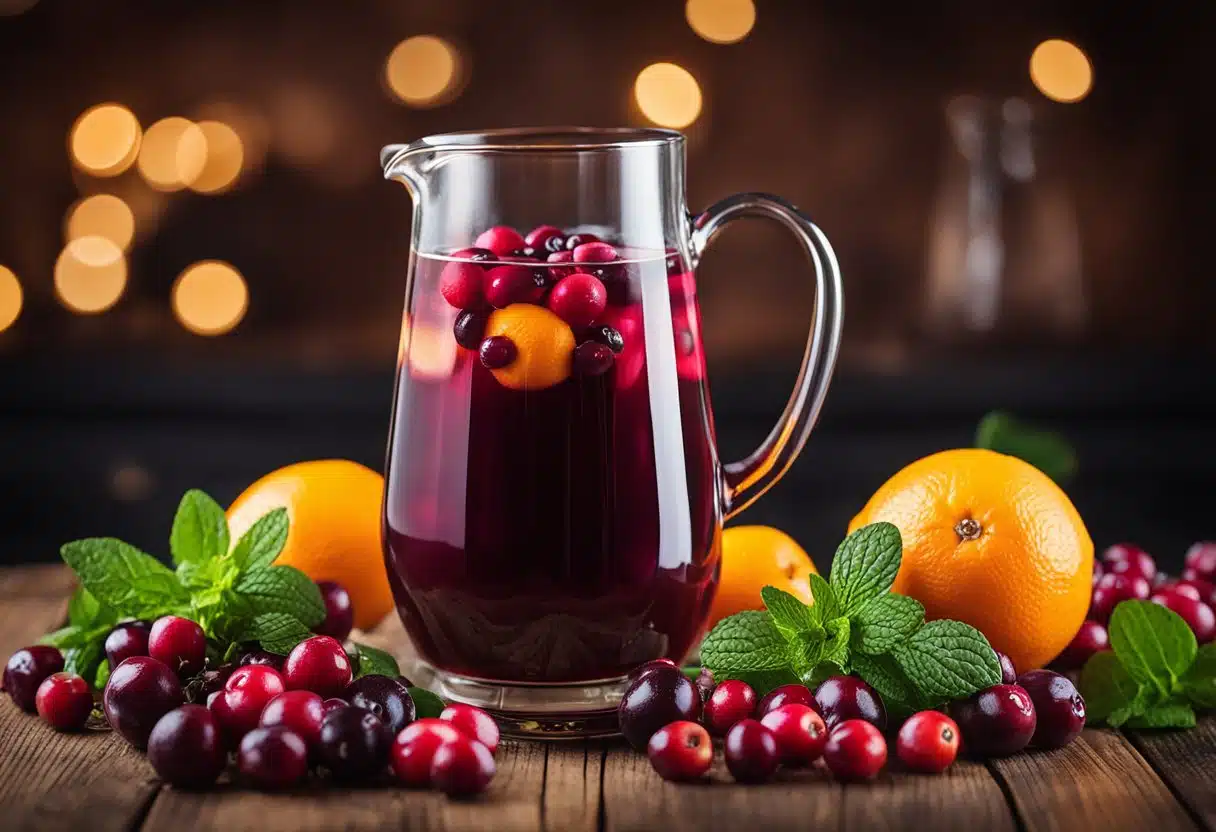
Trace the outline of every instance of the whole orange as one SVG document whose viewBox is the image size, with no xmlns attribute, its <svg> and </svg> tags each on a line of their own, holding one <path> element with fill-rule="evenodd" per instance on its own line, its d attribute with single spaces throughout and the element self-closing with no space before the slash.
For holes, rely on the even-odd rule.
<svg viewBox="0 0 1216 832">
<path fill-rule="evenodd" d="M 722 619 L 742 611 L 764 609 L 759 591 L 767 584 L 795 595 L 805 603 L 812 603 L 809 581 L 810 574 L 817 572 L 810 558 L 794 539 L 782 531 L 771 527 L 755 525 L 727 528 L 723 533 L 719 584 L 711 608 L 709 623 L 710 628 Z"/>
<path fill-rule="evenodd" d="M 950 618 L 968 623 L 983 632 L 993 647 L 1009 655 L 1019 672 L 1043 666 L 1066 648 L 1084 620 L 1090 600 L 1094 545 L 1078 512 L 1061 489 L 1042 472 L 1020 459 L 979 448 L 942 451 L 914 462 L 895 474 L 880 488 L 850 524 L 849 531 L 874 522 L 887 521 L 899 528 L 903 541 L 902 564 L 892 590 L 921 601 L 929 619 Z"/>
<path fill-rule="evenodd" d="M 290 521 L 287 542 L 275 563 L 295 566 L 315 581 L 328 580 L 342 584 L 351 595 L 356 627 L 367 630 L 377 625 L 394 606 L 386 575 L 381 546 L 381 511 L 383 476 L 355 462 L 343 460 L 320 460 L 289 465 L 264 476 L 246 489 L 226 511 L 231 535 L 234 542 L 260 517 L 274 508 L 286 507 Z"/>
</svg>

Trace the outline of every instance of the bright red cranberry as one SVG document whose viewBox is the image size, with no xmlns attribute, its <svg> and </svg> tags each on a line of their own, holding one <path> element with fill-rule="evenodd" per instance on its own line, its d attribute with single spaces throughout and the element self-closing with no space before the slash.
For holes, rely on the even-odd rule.
<svg viewBox="0 0 1216 832">
<path fill-rule="evenodd" d="M 884 704 L 878 693 L 861 679 L 851 676 L 832 676 L 821 683 L 815 692 L 816 709 L 823 717 L 829 729 L 846 720 L 861 719 L 874 724 L 880 731 L 886 728 L 886 712 Z"/>
<path fill-rule="evenodd" d="M 393 739 L 391 731 L 381 719 L 367 709 L 352 706 L 330 712 L 323 719 L 320 740 L 320 757 L 337 780 L 348 782 L 367 780 L 382 770 L 387 763 Z"/>
<path fill-rule="evenodd" d="M 621 731 L 630 744 L 638 751 L 645 750 L 651 736 L 663 726 L 679 720 L 695 721 L 700 717 L 702 706 L 701 699 L 696 687 L 678 668 L 665 669 L 659 668 L 639 678 L 628 687 L 620 703 L 618 714 Z"/>
<path fill-rule="evenodd" d="M 798 684 L 787 684 L 775 688 L 761 699 L 755 711 L 757 718 L 761 719 L 768 713 L 777 708 L 787 704 L 802 704 L 817 709 L 818 707 L 814 695 L 808 687 Z"/>
<path fill-rule="evenodd" d="M 457 317 L 453 326 L 453 332 L 455 340 L 460 346 L 470 350 L 478 349 L 484 336 L 489 317 L 489 311 L 484 309 L 462 311 Z"/>
<path fill-rule="evenodd" d="M 1183 579 L 1199 579 L 1216 584 L 1216 542 L 1197 542 L 1190 547 L 1185 555 Z"/>
<path fill-rule="evenodd" d="M 481 305 L 484 301 L 485 270 L 474 262 L 455 260 L 446 263 L 440 274 L 439 281 L 440 291 L 445 300 L 452 306 L 461 310 L 473 309 Z"/>
<path fill-rule="evenodd" d="M 822 756 L 828 736 L 828 730 L 822 717 L 809 706 L 794 703 L 775 708 L 761 719 L 761 723 L 772 731 L 777 743 L 781 763 L 793 766 L 807 766 Z"/>
<path fill-rule="evenodd" d="M 607 304 L 607 291 L 602 281 L 593 275 L 578 272 L 560 280 L 550 293 L 547 302 L 550 310 L 572 327 L 580 328 L 590 326 L 603 312 Z"/>
<path fill-rule="evenodd" d="M 573 372 L 577 375 L 583 377 L 595 377 L 606 373 L 615 363 L 615 356 L 611 349 L 605 345 L 592 341 L 587 341 L 575 348 L 573 362 Z"/>
<path fill-rule="evenodd" d="M 1197 587 L 1189 583 L 1177 582 L 1179 583 L 1168 583 L 1155 587 L 1150 600 L 1160 594 L 1171 593 L 1176 593 L 1196 601 L 1203 601 L 1203 595 Z"/>
<path fill-rule="evenodd" d="M 535 271 L 525 266 L 512 264 L 499 266 L 489 269 L 485 278 L 485 297 L 494 308 L 501 309 L 516 303 L 538 303 L 543 295 L 546 285 L 544 279 L 538 279 Z"/>
<path fill-rule="evenodd" d="M 206 635 L 202 629 L 195 621 L 172 615 L 159 618 L 152 624 L 148 641 L 148 655 L 172 668 L 182 677 L 193 676 L 203 669 L 206 656 Z"/>
<path fill-rule="evenodd" d="M 474 247 L 486 249 L 501 257 L 505 256 L 526 245 L 524 238 L 514 229 L 507 226 L 493 226 L 481 233 L 474 242 Z"/>
<path fill-rule="evenodd" d="M 326 619 L 313 631 L 321 635 L 327 635 L 341 642 L 347 638 L 353 628 L 354 614 L 353 603 L 348 592 L 341 584 L 331 581 L 318 581 L 317 585 L 326 609 Z"/>
<path fill-rule="evenodd" d="M 1107 548 L 1101 555 L 1101 560 L 1108 568 L 1115 563 L 1136 560 L 1142 555 L 1148 554 L 1140 547 L 1131 543 L 1117 543 Z"/>
<path fill-rule="evenodd" d="M 541 225 L 529 232 L 525 239 L 526 244 L 537 252 L 552 253 L 564 250 L 567 242 L 563 229 L 550 225 Z"/>
<path fill-rule="evenodd" d="M 1142 577 L 1151 583 L 1156 579 L 1157 571 L 1156 564 L 1152 557 L 1142 551 L 1128 553 L 1126 557 L 1108 562 L 1104 571 L 1108 574 L 1124 574 Z"/>
<path fill-rule="evenodd" d="M 111 674 L 103 694 L 103 709 L 110 726 L 133 746 L 142 749 L 146 747 L 149 735 L 160 718 L 183 703 L 183 691 L 177 675 L 165 664 L 151 657 L 132 657 L 121 663 Z"/>
<path fill-rule="evenodd" d="M 36 709 L 39 716 L 58 731 L 77 731 L 82 729 L 87 721 L 92 710 L 93 702 L 89 684 L 79 675 L 60 671 L 49 676 L 39 685 L 36 694 Z"/>
<path fill-rule="evenodd" d="M 133 656 L 149 656 L 149 636 L 151 627 L 149 623 L 141 621 L 133 621 L 118 625 L 110 632 L 105 641 L 104 646 L 106 654 L 111 670 L 117 667 L 122 661 Z"/>
<path fill-rule="evenodd" d="M 744 783 L 756 783 L 766 781 L 778 768 L 780 760 L 776 738 L 768 728 L 754 719 L 745 719 L 735 724 L 727 733 L 724 745 L 724 758 L 728 769 L 736 781 Z"/>
<path fill-rule="evenodd" d="M 433 754 L 430 775 L 431 784 L 449 796 L 464 796 L 479 793 L 486 788 L 497 772 L 493 756 L 485 746 L 475 740 L 462 736 L 454 740 L 442 743 Z"/>
<path fill-rule="evenodd" d="M 276 726 L 252 730 L 244 736 L 240 743 L 237 758 L 240 774 L 256 787 L 268 790 L 284 789 L 295 784 L 306 775 L 308 767 L 308 748 L 304 739 L 286 727 Z"/>
<path fill-rule="evenodd" d="M 263 711 L 270 702 L 285 691 L 285 684 L 281 675 L 272 668 L 260 665 L 248 665 L 237 669 L 229 678 L 219 696 L 210 703 L 209 708 L 221 728 L 227 742 L 233 746 L 246 734 L 258 726 Z"/>
<path fill-rule="evenodd" d="M 496 753 L 500 739 L 500 732 L 498 726 L 491 716 L 483 710 L 466 704 L 457 703 L 447 706 L 441 713 L 439 719 L 450 724 L 462 733 L 484 745 L 492 754 Z"/>
<path fill-rule="evenodd" d="M 394 735 L 398 733 L 414 720 L 416 713 L 415 704 L 406 686 L 396 679 L 381 675 L 369 674 L 351 682 L 343 696 L 351 705 L 371 711 L 384 721 Z"/>
<path fill-rule="evenodd" d="M 1105 626 L 1097 621 L 1085 620 L 1082 624 L 1074 638 L 1061 654 L 1056 658 L 1056 664 L 1063 669 L 1068 670 L 1082 668 L 1092 655 L 1110 649 L 1109 635 Z"/>
<path fill-rule="evenodd" d="M 1216 607 L 1216 584 L 1200 578 L 1193 578 L 1179 580 L 1174 586 L 1180 590 L 1186 586 L 1194 590 L 1198 600 L 1202 601 L 1210 606 Z"/>
<path fill-rule="evenodd" d="M 737 680 L 725 680 L 715 686 L 712 693 L 704 705 L 703 720 L 711 733 L 716 736 L 724 736 L 731 726 L 743 719 L 750 718 L 756 710 L 757 698 L 754 690 L 747 683 Z"/>
<path fill-rule="evenodd" d="M 41 683 L 52 674 L 64 670 L 64 657 L 58 649 L 44 645 L 35 645 L 17 650 L 7 662 L 3 676 L 3 688 L 11 697 L 16 705 L 27 712 L 34 712 L 36 708 L 36 694 Z"/>
<path fill-rule="evenodd" d="M 323 715 L 328 715 L 331 711 L 349 707 L 349 703 L 340 698 L 332 697 L 322 701 Z"/>
<path fill-rule="evenodd" d="M 1035 732 L 1037 719 L 1033 702 L 1026 690 L 1017 685 L 1000 684 L 980 691 L 968 699 L 953 702 L 949 711 L 962 731 L 965 747 L 968 753 L 981 757 L 1001 757 L 1017 753 L 1027 746 Z"/>
<path fill-rule="evenodd" d="M 1206 644 L 1216 638 L 1216 614 L 1206 603 L 1175 590 L 1155 593 L 1152 597 L 1152 601 L 1171 610 L 1181 616 L 1195 635 L 1197 641 L 1201 644 Z"/>
<path fill-rule="evenodd" d="M 896 751 L 897 756 L 910 770 L 925 773 L 940 773 L 949 767 L 957 757 L 960 741 L 960 731 L 957 724 L 949 717 L 937 711 L 928 710 L 916 713 L 906 720 L 898 733 Z"/>
<path fill-rule="evenodd" d="M 1048 670 L 1033 670 L 1021 675 L 1017 684 L 1026 691 L 1032 701 L 1036 718 L 1036 726 L 1030 742 L 1033 747 L 1048 749 L 1060 748 L 1069 743 L 1080 734 L 1085 725 L 1086 709 L 1084 700 L 1071 680 L 1061 674 Z"/>
<path fill-rule="evenodd" d="M 620 354 L 624 348 L 624 341 L 620 332 L 612 326 L 604 325 L 591 327 L 586 333 L 589 338 L 594 341 L 609 347 L 616 354 Z"/>
<path fill-rule="evenodd" d="M 696 780 L 706 773 L 712 764 L 713 754 L 712 740 L 705 728 L 696 723 L 688 721 L 676 721 L 665 726 L 654 733 L 648 742 L 647 755 L 654 769 L 663 779 L 676 782 Z"/>
<path fill-rule="evenodd" d="M 288 689 L 313 691 L 324 698 L 341 697 L 353 676 L 351 662 L 340 642 L 330 636 L 315 636 L 300 643 L 289 653 L 284 666 L 284 676 Z"/>
<path fill-rule="evenodd" d="M 1015 684 L 1017 677 L 1017 673 L 1011 658 L 1006 654 L 1000 651 L 994 651 L 1000 664 L 1002 676 L 1002 683 L 1007 684 Z"/>
<path fill-rule="evenodd" d="M 624 276 L 624 267 L 618 262 L 620 258 L 616 248 L 604 242 L 588 242 L 573 248 L 573 262 L 578 265 L 581 271 L 589 272 L 606 284 L 619 283 Z"/>
<path fill-rule="evenodd" d="M 560 251 L 549 254 L 546 259 L 547 264 L 554 264 L 548 266 L 549 275 L 548 279 L 550 283 L 556 283 L 575 272 L 575 267 L 572 265 L 573 261 L 573 252 L 568 251 Z M 560 265 L 562 264 L 572 264 L 570 265 Z"/>
<path fill-rule="evenodd" d="M 430 771 L 435 753 L 442 744 L 467 736 L 450 723 L 436 718 L 424 718 L 411 723 L 394 740 L 390 761 L 393 772 L 399 781 L 406 785 L 417 787 L 430 786 Z"/>
<path fill-rule="evenodd" d="M 452 252 L 450 256 L 454 259 L 478 262 L 491 261 L 496 259 L 497 255 L 492 251 L 486 248 L 474 247 L 469 247 Z"/>
<path fill-rule="evenodd" d="M 511 364 L 518 355 L 518 350 L 514 342 L 508 336 L 491 336 L 482 342 L 479 349 L 479 358 L 483 366 L 490 370 L 503 368 Z"/>
<path fill-rule="evenodd" d="M 628 676 L 627 683 L 631 683 L 657 669 L 663 668 L 667 668 L 679 670 L 679 666 L 672 660 L 668 658 L 660 658 L 648 661 L 636 667 Z"/>
<path fill-rule="evenodd" d="M 1111 613 L 1117 604 L 1127 600 L 1147 600 L 1152 592 L 1149 581 L 1139 575 L 1123 574 L 1105 574 L 1093 589 L 1089 614 L 1089 618 L 1104 624 L 1108 621 Z"/>
<path fill-rule="evenodd" d="M 319 744 L 321 724 L 325 713 L 322 697 L 310 691 L 284 691 L 266 704 L 260 715 L 259 727 L 271 727 L 280 725 L 289 729 L 301 737 L 311 749 Z"/>
<path fill-rule="evenodd" d="M 238 661 L 238 666 L 258 665 L 270 667 L 282 673 L 284 666 L 286 657 L 263 650 L 258 649 L 244 653 Z"/>
<path fill-rule="evenodd" d="M 201 789 L 213 784 L 226 767 L 227 757 L 219 728 L 208 709 L 200 705 L 188 704 L 170 711 L 157 722 L 149 736 L 147 753 L 149 761 L 162 780 L 180 788 Z"/>
<path fill-rule="evenodd" d="M 837 779 L 844 781 L 857 781 L 870 779 L 877 775 L 886 763 L 888 752 L 886 742 L 880 730 L 871 722 L 861 719 L 849 719 L 840 723 L 831 731 L 824 749 L 823 757 L 829 769 Z"/>
<path fill-rule="evenodd" d="M 600 238 L 596 235 L 588 232 L 582 232 L 567 236 L 566 248 L 572 251 L 582 245 L 590 243 L 596 243 L 601 242 Z"/>
</svg>

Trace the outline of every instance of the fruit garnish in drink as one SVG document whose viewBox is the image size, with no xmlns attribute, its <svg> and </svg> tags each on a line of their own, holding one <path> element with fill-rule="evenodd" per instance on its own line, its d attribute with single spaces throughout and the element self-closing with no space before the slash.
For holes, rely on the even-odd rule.
<svg viewBox="0 0 1216 832">
<path fill-rule="evenodd" d="M 541 390 L 558 384 L 569 377 L 575 341 L 571 328 L 554 313 L 542 307 L 524 303 L 518 303 L 492 313 L 485 329 L 486 338 L 482 346 L 482 364 L 486 363 L 486 343 L 496 338 L 506 338 L 514 347 L 514 356 L 494 360 L 491 369 L 495 377 L 503 386 L 517 390 Z"/>
</svg>

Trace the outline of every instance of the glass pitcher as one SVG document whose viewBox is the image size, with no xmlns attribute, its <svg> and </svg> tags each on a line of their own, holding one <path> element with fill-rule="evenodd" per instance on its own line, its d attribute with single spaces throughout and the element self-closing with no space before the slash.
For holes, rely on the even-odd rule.
<svg viewBox="0 0 1216 832">
<path fill-rule="evenodd" d="M 562 737 L 616 733 L 616 707 L 628 673 L 639 664 L 662 656 L 680 662 L 701 636 L 718 580 L 722 526 L 781 478 L 802 448 L 819 414 L 836 360 L 842 324 L 842 289 L 836 258 L 824 234 L 786 201 L 762 194 L 733 195 L 694 218 L 684 202 L 684 136 L 667 130 L 563 128 L 447 134 L 384 148 L 381 158 L 386 177 L 406 183 L 414 204 L 411 251 L 386 470 L 384 545 L 387 570 L 399 613 L 419 658 L 406 675 L 446 697 L 494 712 L 509 733 Z M 774 218 L 798 236 L 812 263 L 818 288 L 814 320 L 796 387 L 779 422 L 755 454 L 725 465 L 717 458 L 693 268 L 712 238 L 731 220 L 745 216 Z"/>
</svg>

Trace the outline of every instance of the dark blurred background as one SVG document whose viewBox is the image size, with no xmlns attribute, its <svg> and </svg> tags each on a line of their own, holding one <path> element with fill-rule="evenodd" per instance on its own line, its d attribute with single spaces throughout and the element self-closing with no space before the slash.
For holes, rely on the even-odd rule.
<svg viewBox="0 0 1216 832">
<path fill-rule="evenodd" d="M 990 3 L 885 4 L 725 0 L 480 2 L 476 0 L 218 0 L 0 0 L 0 563 L 55 559 L 58 544 L 77 536 L 112 534 L 162 553 L 173 508 L 186 487 L 204 487 L 225 503 L 259 475 L 287 462 L 338 455 L 381 468 L 409 244 L 409 197 L 382 180 L 376 156 L 381 145 L 439 132 L 495 126 L 665 124 L 688 133 L 689 204 L 696 209 L 737 190 L 771 190 L 796 202 L 824 228 L 837 248 L 848 290 L 844 350 L 823 422 L 791 475 L 746 518 L 787 528 L 818 558 L 826 557 L 867 495 L 903 464 L 937 449 L 970 444 L 979 416 L 996 407 L 1063 431 L 1077 446 L 1082 473 L 1069 488 L 1099 546 L 1132 538 L 1173 566 L 1190 540 L 1214 536 L 1216 293 L 1207 263 L 1211 224 L 1212 4 Z M 792 385 L 814 299 L 796 246 L 779 229 L 749 224 L 720 238 L 698 272 L 715 415 L 725 458 L 741 457 L 765 435 Z"/>
</svg>

